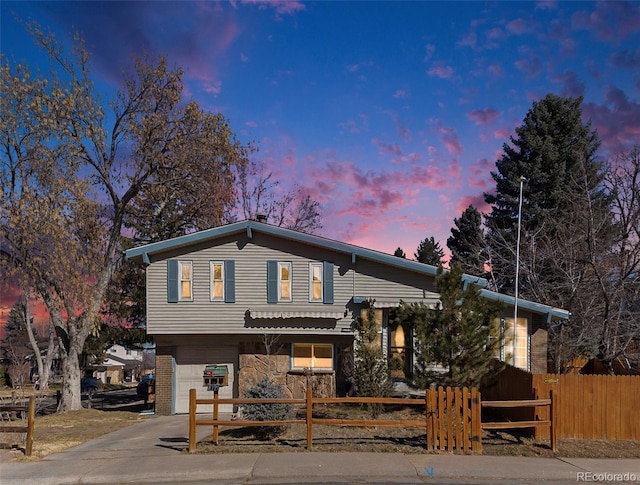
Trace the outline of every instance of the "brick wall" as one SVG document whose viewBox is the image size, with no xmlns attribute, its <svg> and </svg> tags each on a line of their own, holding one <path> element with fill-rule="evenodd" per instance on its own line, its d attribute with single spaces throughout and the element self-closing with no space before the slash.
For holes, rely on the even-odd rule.
<svg viewBox="0 0 640 485">
<path fill-rule="evenodd" d="M 158 346 L 156 349 L 156 388 L 155 413 L 159 415 L 171 415 L 172 411 L 172 346 Z"/>
</svg>

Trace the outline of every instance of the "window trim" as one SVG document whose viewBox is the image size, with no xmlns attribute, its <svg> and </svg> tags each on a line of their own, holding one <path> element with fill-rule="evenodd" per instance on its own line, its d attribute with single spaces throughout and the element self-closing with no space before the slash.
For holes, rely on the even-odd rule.
<svg viewBox="0 0 640 485">
<path fill-rule="evenodd" d="M 324 264 L 320 262 L 309 262 L 309 303 L 324 303 Z M 314 268 L 319 268 L 319 272 L 320 278 L 319 282 L 320 284 L 320 298 L 314 298 Z"/>
<path fill-rule="evenodd" d="M 193 292 L 194 288 L 193 281 L 193 261 L 189 260 L 178 260 L 178 301 L 193 301 Z M 187 281 L 189 282 L 190 292 L 190 297 L 183 297 L 183 282 Z M 183 279 L 183 266 L 186 265 L 190 267 L 189 276 L 188 280 Z"/>
<path fill-rule="evenodd" d="M 329 370 L 334 371 L 335 363 L 335 353 L 334 344 L 330 343 L 317 343 L 297 342 L 291 344 L 291 370 L 302 370 L 307 368 L 311 368 L 315 370 L 323 370 L 327 371 Z M 315 347 L 325 347 L 331 349 L 331 367 L 305 367 L 295 366 L 295 350 L 296 346 L 311 346 L 311 355 L 312 360 L 315 359 Z"/>
<path fill-rule="evenodd" d="M 215 302 L 225 302 L 226 293 L 225 289 L 226 287 L 226 274 L 225 261 L 218 261 L 220 260 L 213 261 L 213 259 L 210 263 L 210 301 Z M 219 280 L 222 285 L 222 293 L 220 297 L 216 297 L 214 294 L 215 283 L 216 281 L 214 278 L 214 269 L 216 265 L 220 265 L 222 273 L 221 280 Z"/>
</svg>

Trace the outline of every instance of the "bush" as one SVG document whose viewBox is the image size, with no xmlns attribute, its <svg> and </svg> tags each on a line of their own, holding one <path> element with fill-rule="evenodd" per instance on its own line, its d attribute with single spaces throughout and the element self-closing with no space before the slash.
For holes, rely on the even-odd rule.
<svg viewBox="0 0 640 485">
<path fill-rule="evenodd" d="M 289 419 L 292 413 L 293 407 L 291 404 L 283 403 L 276 403 L 274 404 L 253 404 L 245 405 L 243 409 L 243 415 L 247 420 L 258 421 L 273 421 Z M 286 398 L 282 385 L 273 382 L 265 377 L 245 393 L 245 398 L 266 399 L 275 399 Z M 256 428 L 255 437 L 262 440 L 268 440 L 273 439 L 282 434 L 286 431 L 287 425 L 281 426 L 265 426 Z"/>
</svg>

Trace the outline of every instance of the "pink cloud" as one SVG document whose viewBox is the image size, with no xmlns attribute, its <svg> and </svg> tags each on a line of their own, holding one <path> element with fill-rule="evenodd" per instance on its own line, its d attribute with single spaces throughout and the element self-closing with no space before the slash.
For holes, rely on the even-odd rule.
<svg viewBox="0 0 640 485">
<path fill-rule="evenodd" d="M 529 80 L 537 76 L 541 72 L 542 63 L 539 57 L 534 53 L 527 58 L 521 58 L 515 62 L 515 66 L 520 70 L 525 73 Z"/>
<path fill-rule="evenodd" d="M 609 64 L 613 66 L 618 68 L 633 69 L 637 69 L 640 64 L 640 48 L 633 51 L 624 50 L 616 52 L 611 56 L 609 60 Z"/>
<path fill-rule="evenodd" d="M 379 149 L 381 153 L 382 153 L 399 157 L 403 157 L 403 153 L 398 143 L 388 144 L 376 138 L 373 138 L 372 141 Z"/>
<path fill-rule="evenodd" d="M 300 11 L 304 11 L 306 7 L 302 2 L 294 0 L 242 0 L 242 3 L 256 5 L 263 10 L 269 8 L 271 8 L 275 10 L 278 17 L 281 15 L 292 15 Z"/>
<path fill-rule="evenodd" d="M 482 193 L 472 195 L 465 195 L 459 198 L 457 205 L 457 213 L 462 214 L 470 205 L 477 209 L 480 213 L 486 213 L 490 212 L 491 208 L 484 200 L 484 194 Z"/>
<path fill-rule="evenodd" d="M 485 190 L 489 185 L 488 181 L 490 180 L 490 171 L 494 169 L 495 165 L 486 158 L 483 158 L 468 167 L 469 175 L 469 186 L 473 188 Z"/>
<path fill-rule="evenodd" d="M 424 61 L 428 63 L 431 59 L 435 51 L 435 46 L 432 44 L 427 44 L 425 47 L 425 54 Z"/>
<path fill-rule="evenodd" d="M 364 114 L 360 114 L 356 119 L 350 119 L 346 121 L 339 123 L 339 126 L 350 133 L 359 133 L 368 131 L 369 121 L 368 116 Z"/>
<path fill-rule="evenodd" d="M 253 128 L 256 128 L 258 125 L 258 123 L 252 120 L 249 120 L 245 122 L 245 126 Z"/>
<path fill-rule="evenodd" d="M 450 66 L 446 65 L 442 62 L 438 60 L 427 72 L 427 74 L 433 77 L 437 77 L 441 79 L 451 79 L 454 73 L 454 69 Z"/>
<path fill-rule="evenodd" d="M 406 99 L 410 97 L 410 90 L 406 89 L 399 89 L 395 91 L 395 92 L 392 96 L 393 98 L 398 99 Z"/>
<path fill-rule="evenodd" d="M 493 108 L 487 108 L 485 109 L 475 110 L 467 113 L 467 117 L 477 125 L 482 126 L 492 123 L 499 117 L 501 113 L 497 111 Z"/>
<path fill-rule="evenodd" d="M 454 128 L 447 127 L 442 125 L 442 120 L 437 119 L 433 121 L 434 126 L 435 124 L 435 129 L 438 133 L 440 137 L 441 142 L 444 144 L 448 151 L 452 156 L 460 156 L 462 153 L 462 146 L 459 140 L 457 133 Z"/>
<path fill-rule="evenodd" d="M 592 125 L 598 132 L 606 156 L 613 156 L 630 149 L 633 145 L 638 143 L 640 136 L 640 103 L 630 100 L 625 92 L 615 86 L 611 85 L 606 88 L 604 104 L 583 103 L 583 113 L 585 118 L 592 120 Z"/>
<path fill-rule="evenodd" d="M 504 75 L 504 70 L 501 65 L 497 64 L 493 64 L 488 67 L 487 70 L 492 77 L 495 78 L 503 77 Z"/>
<path fill-rule="evenodd" d="M 571 23 L 573 30 L 585 30 L 593 33 L 601 40 L 613 43 L 617 43 L 640 30 L 640 3 L 634 2 L 599 2 L 593 4 L 589 3 L 588 6 L 595 5 L 595 9 L 590 11 L 584 10 L 576 12 L 572 15 Z"/>
<path fill-rule="evenodd" d="M 564 96 L 568 96 L 575 97 L 584 96 L 585 90 L 585 84 L 577 78 L 576 74 L 572 71 L 566 71 L 560 75 L 559 75 L 552 79 L 555 83 L 561 83 L 560 95 Z"/>
<path fill-rule="evenodd" d="M 520 35 L 529 32 L 530 28 L 530 21 L 527 21 L 519 17 L 518 19 L 508 22 L 506 26 L 507 31 L 513 34 Z"/>
</svg>

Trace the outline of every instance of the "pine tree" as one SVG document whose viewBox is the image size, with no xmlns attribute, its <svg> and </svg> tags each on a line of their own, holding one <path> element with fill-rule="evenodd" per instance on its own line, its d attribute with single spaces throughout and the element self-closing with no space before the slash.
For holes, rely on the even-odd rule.
<svg viewBox="0 0 640 485">
<path fill-rule="evenodd" d="M 484 240 L 484 234 L 482 230 L 482 220 L 479 211 L 470 205 L 462 214 L 459 218 L 454 219 L 454 223 L 455 227 L 451 229 L 452 236 L 447 239 L 447 245 L 451 252 L 451 264 L 458 262 L 460 263 L 464 272 L 475 275 L 481 275 L 485 273 L 484 265 L 487 258 Z"/>
<path fill-rule="evenodd" d="M 415 337 L 415 354 L 414 385 L 419 388 L 427 388 L 433 384 L 447 386 L 479 386 L 483 377 L 496 369 L 491 367 L 491 361 L 500 345 L 499 330 L 499 318 L 502 312 L 502 306 L 489 301 L 481 296 L 478 288 L 471 284 L 463 288 L 462 277 L 463 273 L 460 263 L 456 263 L 449 272 L 439 267 L 435 285 L 440 294 L 440 302 L 437 309 L 429 308 L 422 304 L 410 304 L 402 303 L 397 313 L 397 320 L 413 322 Z"/>
<path fill-rule="evenodd" d="M 491 173 L 496 185 L 496 193 L 485 193 L 485 201 L 491 205 L 491 212 L 486 216 L 487 242 L 490 249 L 491 266 L 499 291 L 514 293 L 515 262 L 520 188 L 520 180 L 524 176 L 522 204 L 521 240 L 522 262 L 520 286 L 522 296 L 557 306 L 561 301 L 548 301 L 535 291 L 536 286 L 554 286 L 562 276 L 550 269 L 551 260 L 539 258 L 546 252 L 541 250 L 541 244 L 558 245 L 557 236 L 567 227 L 572 227 L 576 200 L 583 200 L 587 192 L 590 199 L 601 205 L 605 201 L 599 187 L 602 181 L 602 164 L 596 160 L 595 154 L 599 144 L 597 133 L 581 120 L 582 98 L 565 98 L 550 94 L 540 101 L 535 102 L 516 131 L 517 137 L 511 137 L 511 144 L 504 144 L 502 157 L 496 162 L 497 171 Z"/>
<path fill-rule="evenodd" d="M 436 242 L 433 236 L 426 238 L 420 242 L 419 246 L 414 254 L 414 258 L 421 263 L 437 266 L 441 265 L 445 254 L 443 249 L 440 246 L 439 242 Z"/>
<path fill-rule="evenodd" d="M 399 247 L 395 250 L 394 255 L 394 256 L 406 259 L 406 255 L 402 248 L 400 247 Z"/>
<path fill-rule="evenodd" d="M 355 360 L 354 379 L 358 395 L 366 397 L 385 397 L 391 395 L 393 384 L 389 377 L 389 369 L 387 360 L 383 352 L 378 331 L 378 325 L 376 318 L 375 302 L 371 300 L 365 316 L 356 318 L 354 324 L 356 331 Z M 371 405 L 367 407 L 374 417 L 381 411 L 381 405 Z"/>
</svg>

